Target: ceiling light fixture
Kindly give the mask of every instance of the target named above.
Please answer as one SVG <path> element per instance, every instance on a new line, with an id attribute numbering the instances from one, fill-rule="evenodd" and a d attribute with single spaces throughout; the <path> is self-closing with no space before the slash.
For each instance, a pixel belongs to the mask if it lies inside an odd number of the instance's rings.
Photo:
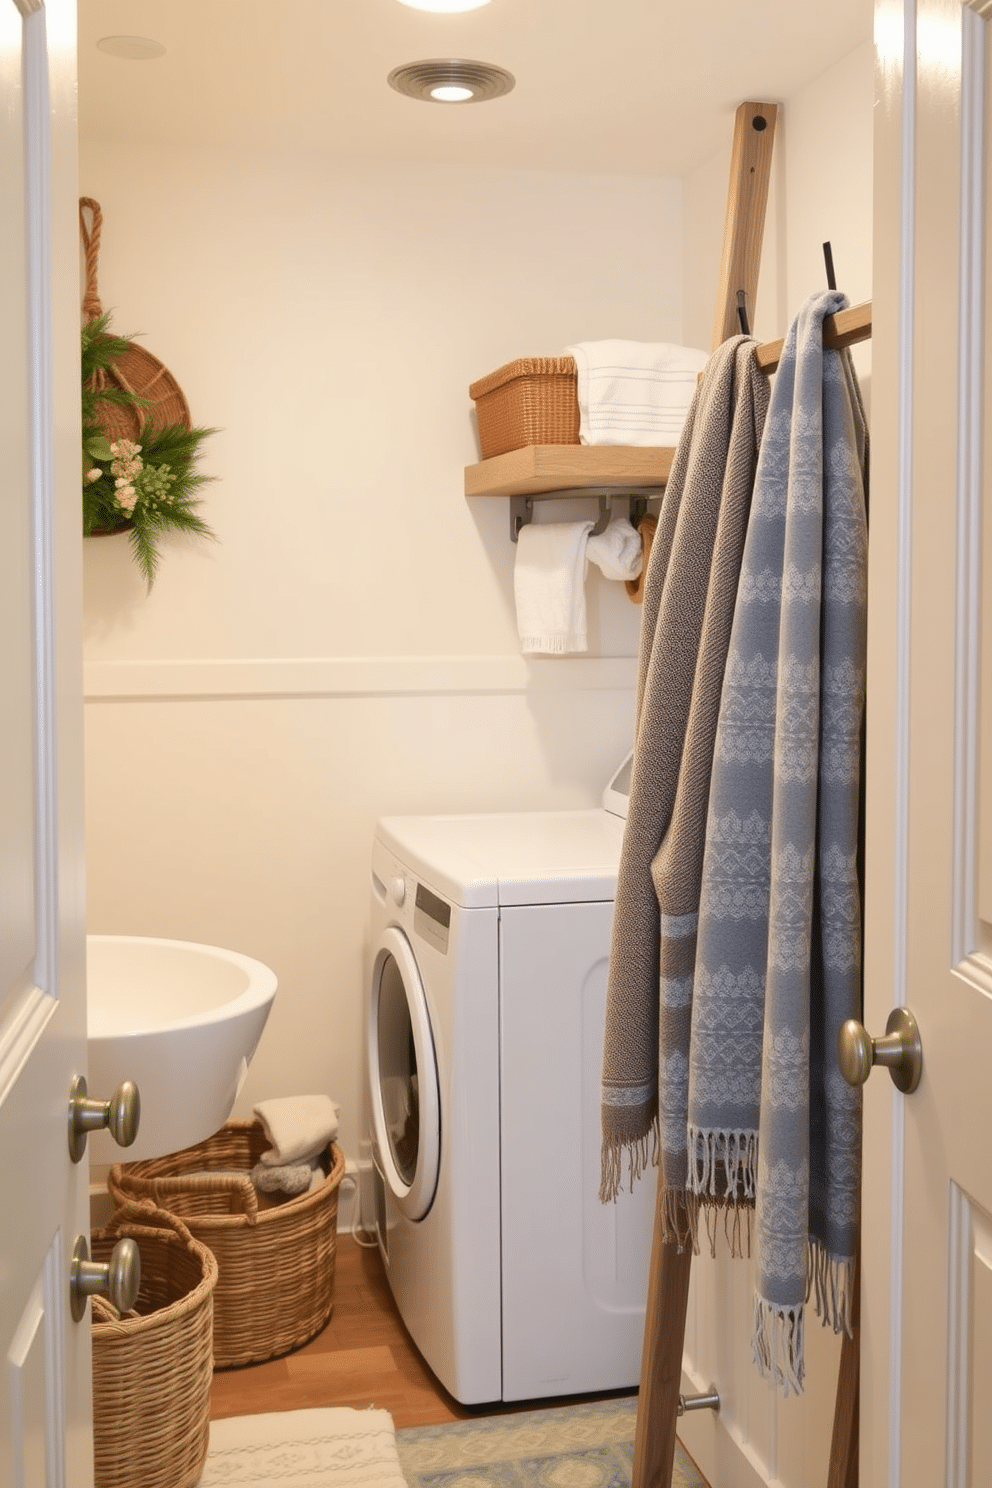
<path id="1" fill-rule="evenodd" d="M 471 100 L 473 96 L 471 88 L 449 85 L 441 85 L 430 89 L 430 98 L 440 102 L 466 102 Z"/>
<path id="2" fill-rule="evenodd" d="M 486 101 L 508 94 L 515 85 L 515 79 L 509 72 L 492 64 L 461 59 L 430 59 L 403 65 L 393 70 L 386 79 L 391 87 L 404 95 L 424 101 L 446 103 L 465 103 Z"/>
<path id="3" fill-rule="evenodd" d="M 166 53 L 166 47 L 154 39 L 137 36 L 118 35 L 103 37 L 96 42 L 97 49 L 115 57 L 127 60 L 150 60 L 160 57 Z"/>
<path id="4" fill-rule="evenodd" d="M 442 13 L 464 12 L 480 8 L 490 0 L 400 0 L 401 3 L 413 8 L 424 11 Z"/>

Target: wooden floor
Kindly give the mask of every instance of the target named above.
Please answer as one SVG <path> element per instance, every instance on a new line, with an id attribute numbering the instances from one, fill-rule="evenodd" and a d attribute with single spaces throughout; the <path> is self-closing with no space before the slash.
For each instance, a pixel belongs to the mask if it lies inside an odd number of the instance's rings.
<path id="1" fill-rule="evenodd" d="M 389 1411 L 398 1429 L 563 1403 L 559 1399 L 467 1409 L 450 1397 L 420 1358 L 395 1308 L 378 1250 L 362 1248 L 348 1233 L 338 1236 L 332 1317 L 325 1330 L 308 1344 L 281 1359 L 242 1368 L 214 1372 L 211 1405 L 212 1418 L 324 1406 L 377 1407 Z"/>

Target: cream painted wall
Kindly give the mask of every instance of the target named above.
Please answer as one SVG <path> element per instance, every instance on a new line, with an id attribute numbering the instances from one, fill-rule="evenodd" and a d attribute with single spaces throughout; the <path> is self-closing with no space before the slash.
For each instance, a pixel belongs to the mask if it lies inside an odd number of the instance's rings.
<path id="1" fill-rule="evenodd" d="M 826 286 L 821 244 L 831 241 L 839 285 L 853 304 L 872 298 L 872 241 L 873 45 L 868 41 L 795 97 L 786 100 L 779 118 L 754 332 L 761 340 L 782 336 L 805 298 Z M 783 1399 L 763 1383 L 750 1359 L 752 1272 L 749 1264 L 729 1259 L 722 1247 L 715 1263 L 707 1254 L 694 1264 L 686 1339 L 684 1387 L 691 1392 L 717 1388 L 721 1399 L 720 1413 L 701 1412 L 683 1417 L 678 1432 L 710 1481 L 722 1488 L 757 1488 L 764 1484 L 807 1488 L 826 1483 L 839 1357 L 839 1339 L 823 1330 L 811 1312 L 806 1329 L 807 1379 L 804 1396 Z M 686 264 L 696 266 L 686 279 L 685 324 L 689 340 L 711 335 L 713 290 L 718 269 L 729 160 L 728 152 L 707 163 L 684 182 Z M 855 349 L 855 360 L 866 397 L 870 389 L 871 343 Z"/>
<path id="2" fill-rule="evenodd" d="M 136 330 L 180 379 L 197 421 L 221 428 L 208 453 L 219 483 L 209 492 L 206 512 L 219 544 L 175 545 L 149 597 L 126 560 L 124 538 L 88 543 L 86 637 L 88 660 L 508 653 L 516 651 L 506 502 L 468 503 L 463 496 L 463 466 L 478 458 L 468 383 L 518 355 L 556 354 L 570 341 L 610 336 L 681 339 L 681 205 L 677 181 L 477 171 L 454 167 L 361 166 L 313 157 L 259 158 L 89 144 L 83 137 L 83 188 L 101 201 L 105 216 L 100 276 L 103 301 L 121 330 Z M 627 655 L 635 645 L 637 615 L 616 585 L 608 595 L 594 584 L 594 652 Z"/>
<path id="3" fill-rule="evenodd" d="M 576 338 L 681 339 L 681 194 L 678 182 L 349 163 L 327 159 L 151 150 L 88 140 L 83 132 L 80 188 L 104 207 L 101 295 L 121 331 L 137 331 L 184 385 L 196 421 L 216 426 L 204 512 L 218 543 L 170 543 L 152 594 L 145 594 L 121 536 L 85 543 L 89 928 L 210 940 L 259 957 L 277 972 L 281 990 L 236 1112 L 264 1097 L 323 1089 L 341 1103 L 342 1146 L 354 1158 L 363 1132 L 361 1010 L 367 954 L 368 861 L 378 814 L 589 806 L 630 745 L 639 610 L 593 569 L 588 580 L 589 657 L 523 662 L 515 631 L 507 501 L 466 502 L 462 467 L 478 458 L 468 383 L 515 356 L 556 353 Z"/>

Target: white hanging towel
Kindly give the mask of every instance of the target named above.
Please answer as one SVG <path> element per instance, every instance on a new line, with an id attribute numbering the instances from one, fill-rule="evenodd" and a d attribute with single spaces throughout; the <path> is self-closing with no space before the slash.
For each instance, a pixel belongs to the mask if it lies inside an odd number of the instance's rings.
<path id="1" fill-rule="evenodd" d="M 518 631 L 523 653 L 559 655 L 587 650 L 585 591 L 586 549 L 592 521 L 557 524 L 529 522 L 520 528 L 513 575 Z"/>
<path id="2" fill-rule="evenodd" d="M 709 359 L 707 352 L 671 344 L 611 339 L 579 343 L 565 348 L 565 354 L 574 357 L 577 369 L 577 397 L 580 414 L 580 443 L 593 445 L 676 446 L 695 391 L 698 377 Z"/>

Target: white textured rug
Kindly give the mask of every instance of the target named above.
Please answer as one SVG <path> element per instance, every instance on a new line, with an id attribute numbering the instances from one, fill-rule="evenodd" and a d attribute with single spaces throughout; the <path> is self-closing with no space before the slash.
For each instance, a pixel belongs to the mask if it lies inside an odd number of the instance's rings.
<path id="1" fill-rule="evenodd" d="M 290 1488 L 407 1488 L 398 1460 L 394 1424 L 388 1412 L 378 1409 L 320 1408 L 227 1418 L 211 1422 L 209 1451 L 198 1488 Z"/>

